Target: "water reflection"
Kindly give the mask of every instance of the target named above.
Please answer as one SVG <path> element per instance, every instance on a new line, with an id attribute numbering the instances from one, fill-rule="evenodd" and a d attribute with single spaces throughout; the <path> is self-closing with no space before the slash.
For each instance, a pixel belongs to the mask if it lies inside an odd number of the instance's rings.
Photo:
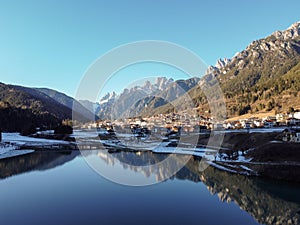
<path id="1" fill-rule="evenodd" d="M 183 168 L 170 178 L 172 180 L 186 180 L 194 182 L 203 182 L 212 195 L 216 195 L 223 202 L 235 202 L 239 207 L 247 212 L 260 223 L 265 224 L 300 224 L 300 185 L 272 181 L 259 178 L 252 178 L 226 172 L 210 167 L 203 171 L 199 168 L 200 164 L 200 159 L 193 156 Z M 80 151 L 72 151 L 63 153 L 37 152 L 33 154 L 23 156 L 4 160 L 0 160 L 0 178 L 4 178 L 18 174 L 36 170 L 47 170 L 65 164 L 80 155 Z M 167 155 L 163 154 L 156 154 L 149 152 L 142 152 L 138 153 L 132 152 L 109 152 L 104 149 L 99 151 L 86 151 L 85 154 L 101 160 L 105 165 L 109 166 L 122 165 L 124 170 L 131 170 L 144 176 L 149 177 L 155 173 L 156 175 L 158 171 L 150 171 L 148 167 L 143 167 L 143 165 L 153 164 L 164 160 Z M 157 179 L 161 179 L 172 170 L 172 165 L 168 165 L 171 167 L 161 167 Z"/>
<path id="2" fill-rule="evenodd" d="M 246 177 L 241 175 L 233 174 L 210 167 L 203 171 L 203 173 L 200 167 L 200 158 L 193 157 L 183 168 L 174 175 L 171 179 L 189 180 L 195 182 L 203 182 L 211 193 L 213 195 L 217 195 L 222 202 L 235 202 L 242 209 L 246 211 L 260 223 L 265 224 L 300 224 L 300 185 L 280 182 L 276 182 L 260 178 Z M 145 152 L 140 155 L 138 155 L 132 152 L 118 152 L 110 154 L 110 153 L 103 151 L 97 156 L 102 158 L 106 163 L 111 164 L 119 163 L 124 164 L 126 169 L 130 169 L 132 165 L 149 162 L 153 163 L 162 160 L 165 156 L 158 154 L 154 154 L 150 152 Z M 160 176 L 156 178 L 164 180 L 164 175 L 169 173 L 170 167 L 160 168 Z M 145 176 L 150 176 L 152 171 L 143 171 Z M 139 168 L 143 170 L 143 166 Z"/>
<path id="3" fill-rule="evenodd" d="M 28 172 L 35 170 L 45 170 L 57 167 L 66 163 L 72 160 L 79 155 L 80 155 L 80 151 L 64 151 L 60 152 L 36 152 L 29 154 L 17 157 L 2 159 L 0 161 L 0 179 L 6 178 L 11 176 Z"/>
<path id="4" fill-rule="evenodd" d="M 98 151 L 97 156 L 111 166 L 97 171 L 109 179 L 118 183 L 124 184 L 137 185 L 147 185 L 156 183 L 161 182 L 173 177 L 189 160 L 192 157 L 188 155 L 172 154 L 160 154 L 154 153 L 150 151 L 132 152 L 124 151 L 119 151 L 111 153 L 107 151 Z M 121 171 L 117 169 L 113 165 L 119 165 L 123 168 Z M 134 178 L 130 182 L 126 183 L 128 178 Z M 145 175 L 142 177 L 137 175 L 141 174 Z M 110 172 L 114 169 L 114 173 Z M 91 166 L 94 167 L 95 163 Z M 87 154 L 84 151 L 83 154 Z"/>
<path id="5" fill-rule="evenodd" d="M 296 185 L 286 184 L 278 182 L 278 183 L 271 182 L 260 178 L 249 178 L 244 176 L 232 174 L 210 167 L 202 173 L 199 173 L 201 180 L 205 184 L 212 194 L 217 194 L 220 200 L 223 201 L 229 202 L 233 201 L 243 209 L 253 216 L 259 223 L 268 224 L 299 224 L 300 203 L 299 199 L 300 187 Z M 286 193 L 290 192 L 293 197 L 291 198 L 286 198 Z M 277 192 L 271 191 L 276 188 Z M 271 189 L 265 188 L 267 187 L 272 187 Z M 193 162 L 193 164 L 197 164 L 197 162 Z"/>

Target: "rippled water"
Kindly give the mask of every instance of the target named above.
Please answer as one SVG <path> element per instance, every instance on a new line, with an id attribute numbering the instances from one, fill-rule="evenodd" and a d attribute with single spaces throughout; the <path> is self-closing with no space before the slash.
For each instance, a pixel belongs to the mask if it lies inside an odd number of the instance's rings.
<path id="1" fill-rule="evenodd" d="M 165 181 L 150 186 L 134 187 L 117 184 L 101 176 L 88 166 L 85 160 L 77 150 L 72 152 L 58 153 L 41 152 L 10 159 L 0 160 L 0 223 L 12 225 L 17 224 L 110 224 L 231 224 L 299 224 L 300 204 L 300 189 L 299 185 L 283 183 L 232 174 L 209 167 L 203 172 L 199 171 L 199 159 L 191 158 L 187 164 L 173 176 Z M 164 176 L 170 168 L 160 168 L 160 178 L 151 170 L 135 170 L 133 166 L 162 161 L 167 155 L 144 152 L 138 154 L 131 152 L 119 152 L 109 153 L 105 150 L 86 152 L 86 157 L 97 162 L 101 168 L 113 173 L 123 171 L 124 179 L 150 179 L 163 180 Z"/>

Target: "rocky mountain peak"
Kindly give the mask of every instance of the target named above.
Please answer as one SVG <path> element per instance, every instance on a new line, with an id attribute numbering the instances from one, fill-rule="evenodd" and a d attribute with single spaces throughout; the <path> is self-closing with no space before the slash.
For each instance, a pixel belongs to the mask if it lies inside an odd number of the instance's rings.
<path id="1" fill-rule="evenodd" d="M 295 55 L 295 57 L 298 57 L 300 53 L 300 45 L 299 41 L 300 27 L 300 22 L 296 22 L 287 29 L 282 31 L 276 31 L 269 36 L 265 38 L 253 41 L 250 45 L 247 46 L 245 50 L 237 53 L 226 66 L 225 70 L 236 68 L 236 74 L 244 68 L 248 68 L 255 64 L 255 61 L 259 60 L 263 60 L 266 58 L 271 58 L 279 63 L 279 62 L 284 60 L 290 58 L 291 55 Z M 277 68 L 275 64 L 273 69 Z"/>
<path id="2" fill-rule="evenodd" d="M 282 75 L 299 62 L 300 58 L 300 22 L 296 22 L 287 29 L 282 31 L 277 31 L 267 37 L 252 42 L 243 50 L 235 54 L 231 60 L 221 59 L 218 60 L 215 66 L 210 66 L 206 73 L 205 79 L 209 80 L 213 77 L 218 77 L 219 81 L 223 83 L 227 83 L 226 86 L 229 90 L 229 85 L 233 89 L 238 86 L 241 88 L 247 87 L 251 87 L 257 83 L 260 79 L 265 80 Z M 238 81 L 233 78 L 239 77 Z"/>
<path id="3" fill-rule="evenodd" d="M 288 29 L 281 31 L 275 31 L 272 35 L 279 39 L 287 40 L 289 39 L 293 39 L 299 36 L 300 34 L 300 21 L 297 22 L 291 25 Z"/>
<path id="4" fill-rule="evenodd" d="M 206 72 L 206 74 L 216 74 L 222 71 L 224 67 L 225 68 L 231 61 L 232 60 L 227 58 L 221 59 L 222 58 L 218 59 L 215 66 L 209 66 Z"/>
<path id="5" fill-rule="evenodd" d="M 158 77 L 158 79 L 157 77 L 154 85 L 158 88 L 156 89 L 163 90 L 167 87 L 172 83 L 175 81 L 171 78 L 167 79 L 169 78 L 163 77 Z"/>
<path id="6" fill-rule="evenodd" d="M 117 93 L 116 95 L 115 91 L 108 93 L 104 96 L 101 98 L 100 103 L 101 104 L 108 102 L 116 98 L 117 97 Z"/>
<path id="7" fill-rule="evenodd" d="M 216 64 L 215 67 L 218 67 L 216 68 L 221 69 L 225 67 L 231 60 L 227 58 L 223 58 L 225 59 L 218 59 Z"/>
<path id="8" fill-rule="evenodd" d="M 145 88 L 149 89 L 151 86 L 152 85 L 150 81 L 148 80 L 144 83 L 143 88 Z"/>

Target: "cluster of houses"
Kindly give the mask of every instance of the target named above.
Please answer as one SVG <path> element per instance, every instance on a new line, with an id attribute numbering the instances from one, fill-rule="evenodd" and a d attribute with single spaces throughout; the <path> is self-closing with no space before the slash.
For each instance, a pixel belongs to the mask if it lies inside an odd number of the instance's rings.
<path id="1" fill-rule="evenodd" d="M 154 115 L 150 117 L 126 118 L 113 121 L 107 120 L 100 120 L 92 123 L 86 124 L 81 128 L 96 129 L 102 133 L 116 131 L 119 133 L 129 133 L 127 132 L 137 133 L 141 131 L 150 132 L 159 134 L 178 133 L 197 133 L 210 132 L 211 130 L 230 129 L 244 129 L 261 128 L 286 127 L 295 127 L 300 126 L 300 112 L 296 112 L 289 114 L 283 114 L 281 113 L 274 116 L 270 116 L 260 119 L 255 117 L 234 121 L 227 121 L 217 122 L 212 118 L 194 115 L 190 115 L 187 113 L 174 113 Z"/>
<path id="2" fill-rule="evenodd" d="M 222 126 L 226 129 L 233 129 L 262 128 L 282 127 L 284 126 L 291 127 L 296 126 L 294 127 L 300 126 L 300 112 L 294 112 L 296 113 L 287 114 L 283 114 L 281 113 L 274 116 L 269 116 L 261 119 L 254 117 L 246 119 L 238 120 L 239 121 L 224 122 Z"/>

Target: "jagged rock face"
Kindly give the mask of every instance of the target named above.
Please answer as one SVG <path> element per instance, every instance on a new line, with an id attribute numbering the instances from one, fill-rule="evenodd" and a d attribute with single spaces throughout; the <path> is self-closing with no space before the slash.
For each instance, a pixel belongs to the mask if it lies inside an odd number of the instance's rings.
<path id="1" fill-rule="evenodd" d="M 285 73 L 300 61 L 300 22 L 297 22 L 286 30 L 282 31 L 277 31 L 266 38 L 254 41 L 246 47 L 246 49 L 238 53 L 230 60 L 218 60 L 216 66 L 212 66 L 210 67 L 206 76 L 208 78 L 211 76 L 217 77 L 222 84 L 227 83 L 226 85 L 225 91 L 233 91 L 234 88 L 249 88 L 251 87 L 261 80 L 264 80 L 276 77 Z M 237 80 L 236 77 L 240 77 Z"/>
<path id="2" fill-rule="evenodd" d="M 125 88 L 121 94 L 117 95 L 115 92 L 111 93 L 107 93 L 100 101 L 100 108 L 98 116 L 102 119 L 114 119 L 122 117 L 135 116 L 137 113 L 135 109 L 143 108 L 136 103 L 150 95 L 154 96 L 158 93 L 165 89 L 175 80 L 164 77 L 158 77 L 153 85 L 150 81 L 146 81 L 142 86 L 135 86 L 129 89 Z M 145 105 L 147 102 L 144 101 Z"/>
<path id="3" fill-rule="evenodd" d="M 226 58 L 222 59 L 219 59 L 217 62 L 215 67 L 218 67 L 216 68 L 221 69 L 225 67 L 231 60 Z"/>
<path id="4" fill-rule="evenodd" d="M 295 23 L 290 26 L 287 30 L 283 31 L 275 31 L 272 35 L 276 37 L 278 39 L 288 40 L 289 39 L 293 39 L 299 36 L 300 34 L 300 21 L 299 21 Z"/>
<path id="5" fill-rule="evenodd" d="M 163 105 L 167 103 L 172 101 L 181 96 L 196 85 L 198 84 L 199 78 L 193 78 L 186 80 L 179 80 L 174 82 L 173 78 L 169 79 L 165 77 L 158 77 L 153 84 L 149 81 L 147 81 L 141 86 L 136 86 L 132 88 L 128 89 L 124 89 L 122 93 L 118 95 L 114 95 L 108 94 L 101 99 L 100 104 L 100 111 L 99 116 L 103 119 L 114 119 L 124 117 L 131 117 L 136 116 L 145 109 L 145 107 L 151 108 L 155 108 Z"/>
<path id="6" fill-rule="evenodd" d="M 297 22 L 286 30 L 282 31 L 278 31 L 265 38 L 258 40 L 252 42 L 242 51 L 235 54 L 231 60 L 218 60 L 215 66 L 210 66 L 206 74 L 200 82 L 210 82 L 214 77 L 218 80 L 224 96 L 228 112 L 228 116 L 233 116 L 262 111 L 278 110 L 283 111 L 287 110 L 289 106 L 296 106 L 300 95 L 298 95 L 299 85 L 300 49 L 300 38 L 299 34 L 300 26 L 300 22 Z M 209 108 L 206 101 L 203 97 L 203 93 L 200 88 L 195 87 L 190 92 L 192 100 L 198 104 L 195 106 L 201 108 L 203 112 Z M 281 96 L 289 96 L 290 102 L 285 101 Z"/>
<path id="7" fill-rule="evenodd" d="M 112 101 L 116 98 L 117 94 L 113 91 L 114 92 L 108 93 L 101 99 L 99 103 L 102 104 Z"/>
<path id="8" fill-rule="evenodd" d="M 172 79 L 168 79 L 165 77 L 159 77 L 156 79 L 156 83 L 154 84 L 154 88 L 155 87 L 159 90 L 163 90 L 169 86 L 170 84 L 174 82 L 175 81 L 171 78 Z"/>
<path id="9" fill-rule="evenodd" d="M 297 22 L 287 29 L 288 30 L 274 32 L 273 34 L 266 38 L 254 41 L 244 50 L 238 53 L 231 59 L 218 60 L 215 66 L 210 66 L 207 71 L 207 76 L 221 77 L 221 75 L 226 75 L 225 78 L 232 79 L 239 74 L 244 70 L 252 70 L 253 73 L 255 73 L 259 70 L 265 70 L 266 74 L 262 74 L 269 76 L 280 67 L 287 63 L 286 61 L 293 66 L 299 62 L 300 54 L 300 22 Z M 224 80 L 223 76 L 221 80 Z"/>
<path id="10" fill-rule="evenodd" d="M 225 58 L 223 59 L 218 59 L 215 66 L 209 66 L 206 72 L 206 76 L 213 76 L 215 77 L 222 72 L 223 72 L 223 68 L 225 68 L 231 61 L 231 59 Z"/>

